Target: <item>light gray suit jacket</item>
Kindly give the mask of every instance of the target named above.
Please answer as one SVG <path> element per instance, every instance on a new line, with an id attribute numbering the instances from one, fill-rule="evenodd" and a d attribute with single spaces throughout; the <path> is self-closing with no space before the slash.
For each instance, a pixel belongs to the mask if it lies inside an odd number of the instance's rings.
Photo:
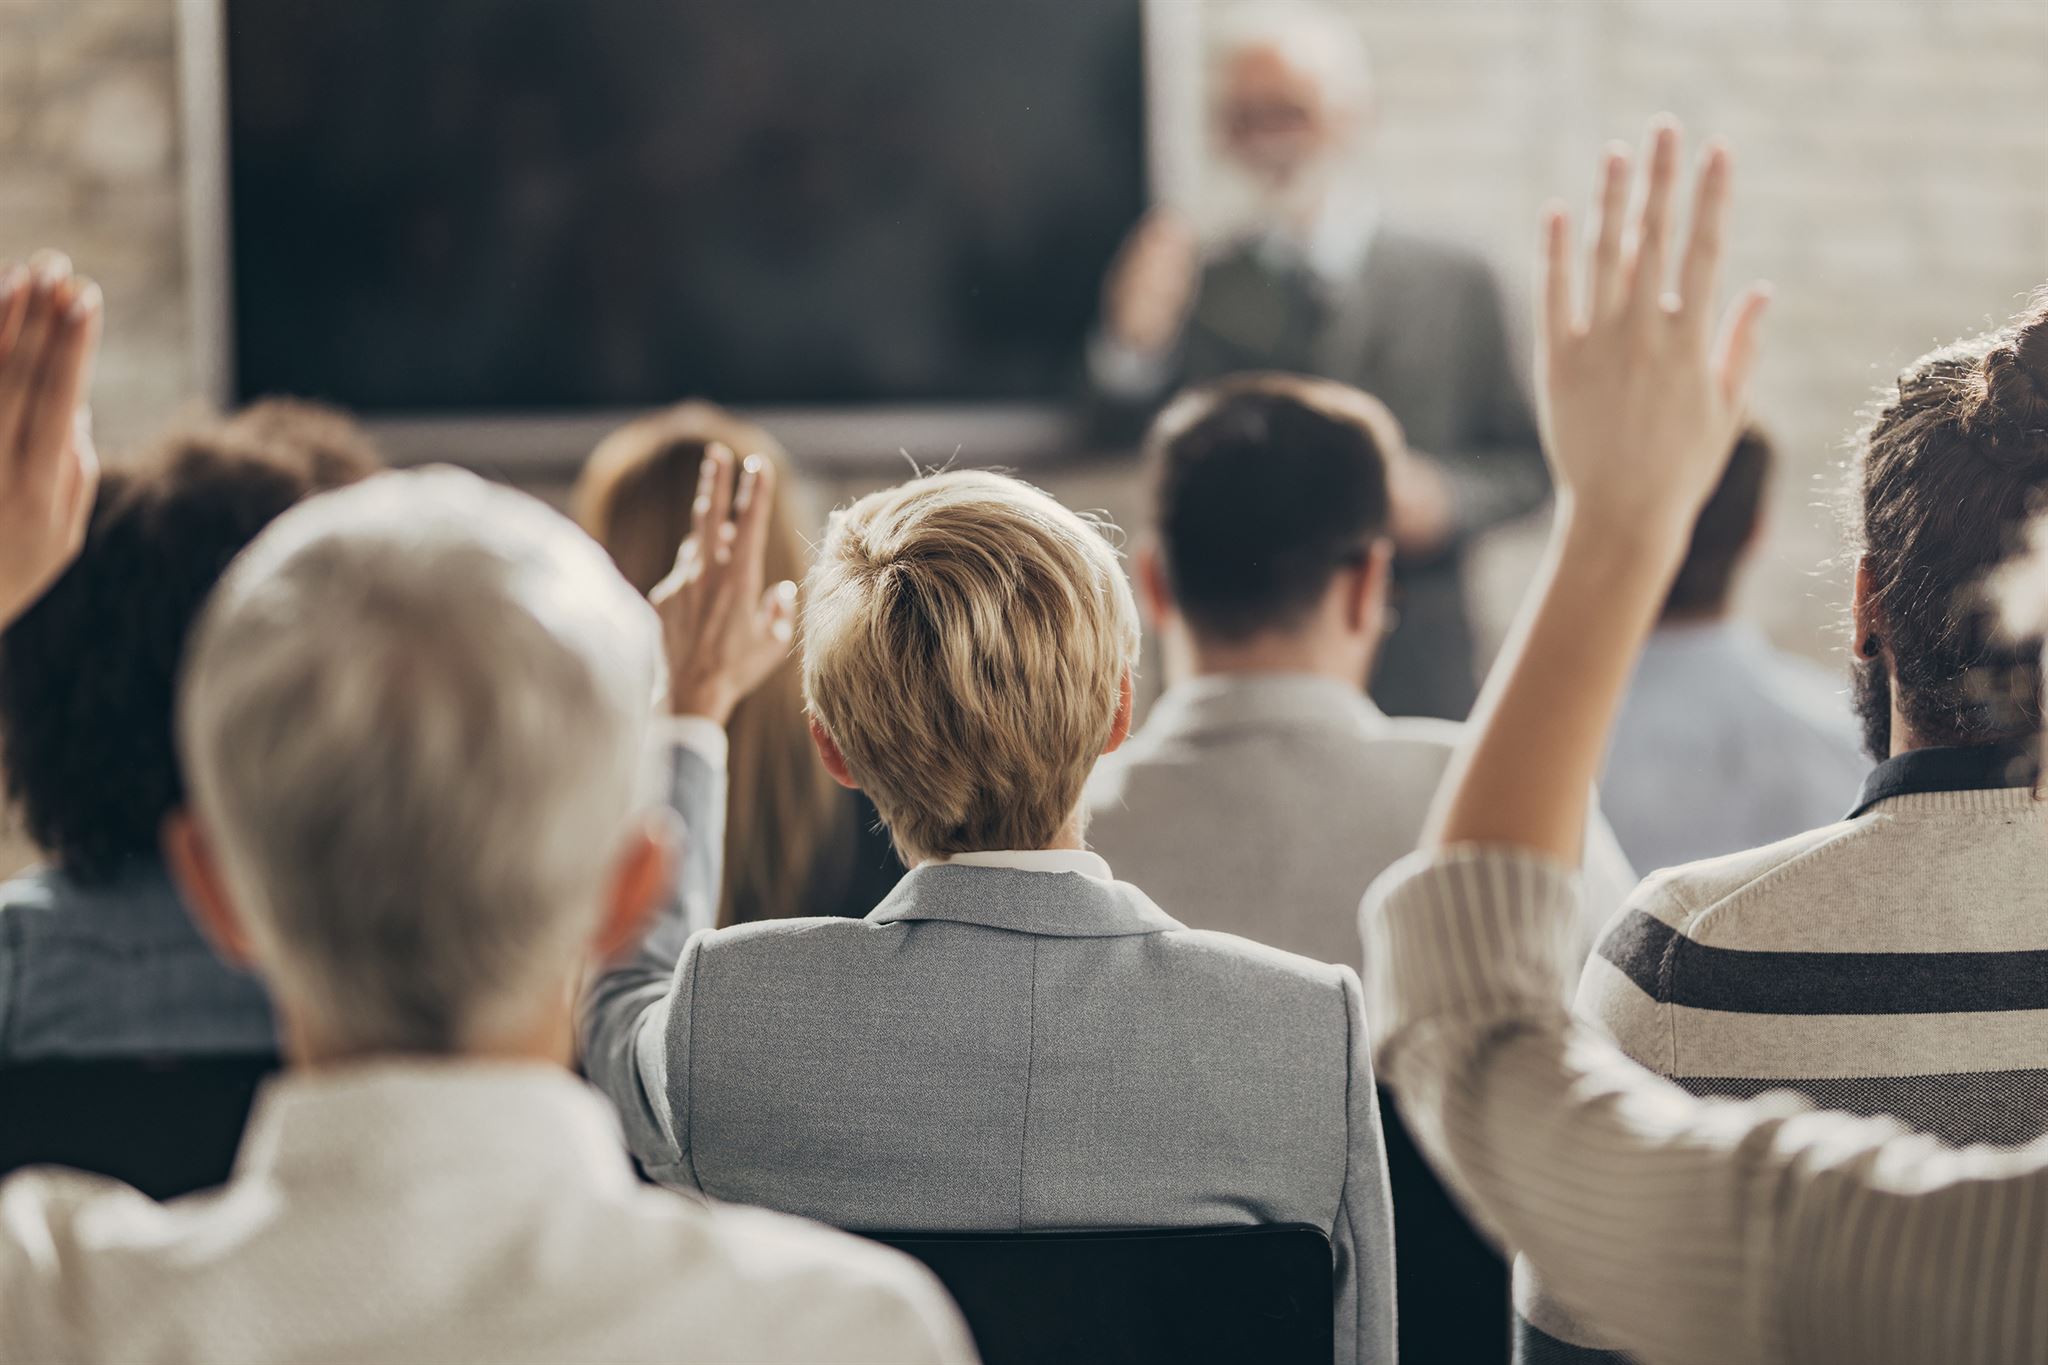
<path id="1" fill-rule="evenodd" d="M 1328 1230 L 1336 1252 L 1339 1361 L 1394 1360 L 1393 1230 L 1361 989 L 1356 974 L 1221 934 L 1185 929 L 1133 886 L 1080 875 L 941 865 L 916 868 L 866 920 L 790 919 L 687 934 L 698 900 L 715 903 L 723 786 L 693 754 L 676 760 L 676 805 L 693 829 L 683 893 L 641 951 L 600 978 L 585 1014 L 585 1068 L 619 1106 L 634 1153 L 659 1181 L 863 1230 L 1042 1229 L 1307 1222 Z"/>
<path id="2" fill-rule="evenodd" d="M 1123 874 L 1157 894 L 1192 925 L 1235 933 L 1322 960 L 1360 965 L 1358 910 L 1364 892 L 1381 872 L 1417 847 L 1434 795 L 1454 752 L 1462 727 L 1447 721 L 1388 717 L 1360 692 L 1337 681 L 1304 675 L 1208 676 L 1169 688 L 1125 746 L 1100 762 L 1087 791 L 1089 842 Z M 1635 888 L 1635 875 L 1606 822 L 1596 815 L 1588 831 L 1581 938 L 1586 950 Z"/>

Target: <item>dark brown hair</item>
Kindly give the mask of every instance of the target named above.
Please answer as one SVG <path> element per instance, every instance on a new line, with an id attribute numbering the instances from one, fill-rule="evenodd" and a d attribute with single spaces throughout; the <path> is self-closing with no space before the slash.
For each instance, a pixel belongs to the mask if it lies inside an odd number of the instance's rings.
<path id="1" fill-rule="evenodd" d="M 1399 433 L 1377 400 L 1347 386 L 1285 374 L 1254 373 L 1230 377 L 1186 391 L 1162 412 L 1146 438 L 1156 532 L 1175 605 L 1196 633 L 1230 641 L 1296 626 L 1320 599 L 1339 570 L 1387 532 L 1389 513 L 1387 452 Z"/>
<path id="2" fill-rule="evenodd" d="M 1662 615 L 1667 620 L 1718 614 L 1727 609 L 1736 574 L 1757 531 L 1775 457 L 1769 437 L 1757 426 L 1750 425 L 1741 433 L 1718 485 L 1696 520 L 1687 553 L 1667 596 Z"/>
<path id="3" fill-rule="evenodd" d="M 1914 364 L 1885 398 L 1862 439 L 1858 468 L 1860 511 L 1858 542 L 1870 577 L 1876 629 L 1890 653 L 1894 701 L 1921 743 L 1933 745 L 1977 745 L 2023 740 L 2041 729 L 2038 643 L 2002 638 L 1984 588 L 1987 574 L 2022 547 L 2025 525 L 2048 491 L 2048 291 L 2010 327 L 1934 351 Z"/>
<path id="4" fill-rule="evenodd" d="M 260 399 L 237 411 L 224 425 L 228 437 L 257 446 L 279 459 L 303 460 L 306 473 L 316 486 L 331 487 L 353 481 L 384 463 L 380 450 L 352 414 L 343 409 L 313 400 L 274 396 Z"/>
<path id="5" fill-rule="evenodd" d="M 39 601 L 0 636 L 0 757 L 4 757 L 7 795 L 19 808 L 28 834 L 63 871 L 86 882 L 105 882 L 157 855 L 161 820 L 185 799 L 172 731 L 176 679 L 189 629 L 224 568 L 271 521 L 308 495 L 365 477 L 380 467 L 366 451 L 327 450 L 317 455 L 292 441 L 271 445 L 232 421 L 188 427 L 166 436 L 135 465 L 110 471 L 97 498 L 80 556 Z"/>

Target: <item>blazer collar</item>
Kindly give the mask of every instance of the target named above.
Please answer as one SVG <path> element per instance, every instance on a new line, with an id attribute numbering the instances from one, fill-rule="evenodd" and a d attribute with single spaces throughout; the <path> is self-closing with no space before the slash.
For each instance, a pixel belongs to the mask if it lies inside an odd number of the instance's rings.
<path id="1" fill-rule="evenodd" d="M 875 924 L 922 921 L 947 921 L 1040 936 L 1073 938 L 1114 937 L 1150 934 L 1184 927 L 1133 886 L 1072 872 L 1038 872 L 995 867 L 940 863 L 920 865 L 906 874 L 887 898 L 865 918 Z"/>
<path id="2" fill-rule="evenodd" d="M 1385 732 L 1389 720 L 1363 692 L 1330 678 L 1304 674 L 1217 675 L 1200 677 L 1170 688 L 1155 704 L 1143 730 L 1149 733 L 1179 734 L 1306 727 L 1333 727 L 1370 736 Z"/>

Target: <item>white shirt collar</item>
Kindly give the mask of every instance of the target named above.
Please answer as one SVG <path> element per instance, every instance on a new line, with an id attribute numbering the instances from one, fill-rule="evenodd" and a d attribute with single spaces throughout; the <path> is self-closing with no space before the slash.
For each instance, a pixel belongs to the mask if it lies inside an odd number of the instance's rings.
<path id="1" fill-rule="evenodd" d="M 1043 873 L 1075 873 L 1106 881 L 1114 880 L 1109 864 L 1099 855 L 1088 850 L 1056 849 L 1052 850 L 990 850 L 965 853 L 926 860 L 921 866 L 944 864 L 948 865 L 998 868 Z"/>
<path id="2" fill-rule="evenodd" d="M 630 1189 L 632 1172 L 621 1154 L 622 1139 L 615 1111 L 594 1090 L 560 1067 L 534 1062 L 412 1058 L 382 1058 L 362 1062 L 287 1070 L 266 1085 L 257 1100 L 235 1165 L 237 1179 L 327 1179 L 344 1168 L 357 1180 L 380 1174 L 400 1182 L 439 1168 L 467 1170 L 519 1170 L 539 1184 Z"/>

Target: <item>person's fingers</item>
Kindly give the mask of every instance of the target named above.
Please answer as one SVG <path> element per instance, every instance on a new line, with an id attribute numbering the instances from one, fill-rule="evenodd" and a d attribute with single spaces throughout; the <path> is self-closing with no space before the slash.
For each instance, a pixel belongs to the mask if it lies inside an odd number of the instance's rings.
<path id="1" fill-rule="evenodd" d="M 692 511 L 693 533 L 708 545 L 716 545 L 716 531 L 728 521 L 732 490 L 733 454 L 722 442 L 712 442 L 707 447 L 700 468 L 700 479 Z"/>
<path id="2" fill-rule="evenodd" d="M 1699 336 L 1707 337 L 1723 252 L 1723 237 L 1732 163 L 1726 146 L 1718 141 L 1709 144 L 1703 159 L 1693 205 L 1691 229 L 1680 271 L 1679 294 L 1681 311 L 1697 321 Z"/>
<path id="3" fill-rule="evenodd" d="M 1630 275 L 1628 306 L 1639 317 L 1659 306 L 1663 297 L 1667 265 L 1670 207 L 1679 158 L 1680 138 L 1676 122 L 1662 115 L 1652 123 L 1649 138 L 1649 164 L 1647 188 L 1636 231 L 1637 253 Z"/>
<path id="4" fill-rule="evenodd" d="M 71 304 L 55 323 L 29 401 L 20 442 L 23 486 L 30 489 L 49 488 L 75 432 L 75 421 L 87 394 L 100 327 L 102 296 L 97 284 L 84 280 L 76 290 Z"/>
<path id="5" fill-rule="evenodd" d="M 1716 371 L 1724 401 L 1732 406 L 1741 407 L 1758 351 L 1762 319 L 1771 300 L 1771 290 L 1769 284 L 1757 283 L 1748 287 L 1730 306 L 1717 350 Z"/>
<path id="6" fill-rule="evenodd" d="M 703 571 L 703 551 L 701 542 L 694 532 L 679 545 L 676 558 L 669 572 L 650 590 L 648 597 L 666 619 L 674 614 L 677 602 L 686 589 L 692 588 L 701 579 Z"/>
<path id="7" fill-rule="evenodd" d="M 9 266 L 0 277 L 0 364 L 4 364 L 7 356 L 12 350 L 26 313 L 31 279 L 30 273 L 25 266 L 18 263 Z"/>
<path id="8" fill-rule="evenodd" d="M 739 601 L 752 601 L 759 597 L 766 579 L 765 562 L 769 538 L 769 523 L 774 504 L 776 474 L 772 461 L 757 453 L 747 457 L 742 468 L 735 512 L 735 531 L 733 551 Z"/>
<path id="9" fill-rule="evenodd" d="M 1576 329 L 1571 271 L 1571 227 L 1568 213 L 1561 204 L 1553 202 L 1546 208 L 1544 216 L 1544 249 L 1543 286 L 1540 292 L 1543 308 L 1538 330 L 1549 346 L 1556 347 L 1568 341 Z"/>
<path id="10" fill-rule="evenodd" d="M 1629 185 L 1629 159 L 1626 147 L 1613 143 L 1603 154 L 1596 214 L 1596 237 L 1589 274 L 1589 314 L 1595 320 L 1609 316 L 1615 311 L 1621 298 L 1623 277 L 1622 240 Z"/>
<path id="11" fill-rule="evenodd" d="M 14 347 L 0 371 L 0 461 L 9 462 L 4 475 L 10 480 L 18 471 L 11 466 L 19 457 L 19 442 L 36 382 L 40 376 L 50 335 L 57 322 L 61 297 L 60 288 L 69 277 L 69 261 L 57 253 L 39 253 L 35 267 L 35 277 L 24 319 Z"/>

